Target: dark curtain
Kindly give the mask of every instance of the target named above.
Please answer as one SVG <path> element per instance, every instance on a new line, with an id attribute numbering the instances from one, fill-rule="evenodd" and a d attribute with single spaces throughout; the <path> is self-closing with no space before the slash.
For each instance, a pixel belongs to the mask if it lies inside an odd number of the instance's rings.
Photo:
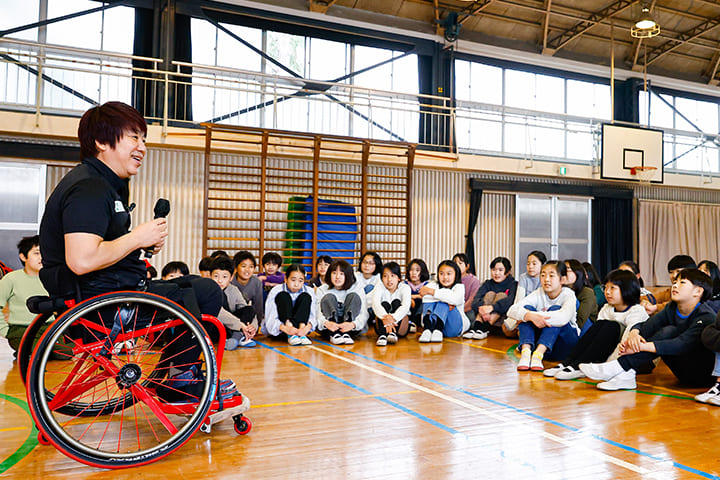
<path id="1" fill-rule="evenodd" d="M 472 189 L 470 195 L 470 207 L 468 224 L 468 228 L 466 236 L 466 242 L 465 253 L 468 257 L 470 262 L 470 267 L 469 271 L 474 274 L 476 274 L 475 263 L 475 249 L 473 237 L 479 215 L 482 196 L 482 189 Z"/>
<path id="2" fill-rule="evenodd" d="M 451 93 L 453 89 L 453 51 L 444 50 L 440 44 L 434 44 L 434 55 L 418 55 L 418 66 L 419 94 L 438 96 L 449 98 L 443 106 L 448 107 L 454 103 Z M 431 145 L 440 145 L 436 147 L 423 147 L 427 149 L 446 151 L 452 151 L 452 146 L 454 135 L 452 123 L 447 108 L 433 108 L 432 104 L 427 106 L 428 99 L 421 99 L 419 134 L 419 142 Z M 443 104 L 441 100 L 434 100 L 434 104 Z"/>
<path id="3" fill-rule="evenodd" d="M 596 197 L 592 202 L 592 262 L 602 280 L 608 272 L 618 267 L 620 263 L 626 260 L 633 260 L 633 217 L 632 198 L 618 198 Z"/>
<path id="4" fill-rule="evenodd" d="M 143 78 L 152 78 L 152 74 L 138 69 L 150 70 L 154 65 L 150 62 L 138 60 L 133 60 L 133 67 L 139 70 L 133 70 L 132 95 L 133 106 L 145 117 L 158 117 L 157 102 L 158 93 L 157 82 L 149 80 L 143 80 Z M 135 25 L 133 54 L 137 56 L 156 57 L 157 53 L 153 49 L 154 13 L 152 9 L 135 8 Z"/>

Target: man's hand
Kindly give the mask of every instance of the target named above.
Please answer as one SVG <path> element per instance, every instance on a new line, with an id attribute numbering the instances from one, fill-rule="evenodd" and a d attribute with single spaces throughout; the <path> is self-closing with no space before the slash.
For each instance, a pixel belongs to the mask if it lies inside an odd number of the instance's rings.
<path id="1" fill-rule="evenodd" d="M 168 235 L 167 218 L 158 218 L 139 225 L 132 230 L 130 234 L 135 236 L 139 248 L 146 248 L 153 247 L 153 252 L 156 253 L 162 249 Z"/>

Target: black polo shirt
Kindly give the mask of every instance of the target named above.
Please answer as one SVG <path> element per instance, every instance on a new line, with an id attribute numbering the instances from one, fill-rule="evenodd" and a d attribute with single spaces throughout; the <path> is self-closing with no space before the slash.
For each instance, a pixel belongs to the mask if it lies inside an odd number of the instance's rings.
<path id="1" fill-rule="evenodd" d="M 68 272 L 65 257 L 65 244 L 64 235 L 70 233 L 88 233 L 98 235 L 106 241 L 112 241 L 130 232 L 130 215 L 128 210 L 129 180 L 119 178 L 107 165 L 95 158 L 85 158 L 82 163 L 74 168 L 62 179 L 48 199 L 40 227 L 40 243 L 43 265 L 40 276 L 43 283 L 51 295 L 64 295 L 68 292 L 65 276 Z M 125 289 L 135 290 L 142 279 L 146 279 L 146 267 L 138 248 L 112 266 L 76 277 L 83 299 L 102 293 Z"/>

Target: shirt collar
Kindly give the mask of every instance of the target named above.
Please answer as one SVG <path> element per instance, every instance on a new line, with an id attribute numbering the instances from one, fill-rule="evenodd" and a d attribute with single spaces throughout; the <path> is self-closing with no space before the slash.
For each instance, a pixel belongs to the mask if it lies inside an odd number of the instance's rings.
<path id="1" fill-rule="evenodd" d="M 93 168 L 103 177 L 107 180 L 115 191 L 118 193 L 126 204 L 129 197 L 129 179 L 123 179 L 119 177 L 104 163 L 98 159 L 93 157 L 84 157 L 83 162 Z"/>

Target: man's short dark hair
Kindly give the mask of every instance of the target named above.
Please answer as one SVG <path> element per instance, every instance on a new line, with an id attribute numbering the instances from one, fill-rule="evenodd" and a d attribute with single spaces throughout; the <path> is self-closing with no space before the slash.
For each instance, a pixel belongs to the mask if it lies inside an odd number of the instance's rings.
<path id="1" fill-rule="evenodd" d="M 29 252 L 33 247 L 39 246 L 39 235 L 35 235 L 33 236 L 23 237 L 17 245 L 18 253 L 23 255 L 26 259 Z M 25 262 L 21 260 L 24 267 Z"/>
<path id="2" fill-rule="evenodd" d="M 235 254 L 232 260 L 233 265 L 236 269 L 239 265 L 239 264 L 248 259 L 252 261 L 253 266 L 257 266 L 257 262 L 255 256 L 251 252 L 247 251 L 240 251 Z"/>
<path id="3" fill-rule="evenodd" d="M 709 299 L 712 294 L 712 280 L 707 274 L 696 268 L 684 268 L 679 273 L 677 279 L 678 280 L 684 279 L 690 281 L 695 286 L 703 289 L 703 293 L 699 302 L 703 302 Z"/>
<path id="4" fill-rule="evenodd" d="M 161 277 L 164 277 L 171 273 L 180 272 L 184 276 L 189 274 L 189 269 L 186 263 L 179 261 L 171 261 L 165 265 L 162 269 L 161 273 Z"/>
<path id="5" fill-rule="evenodd" d="M 697 266 L 694 259 L 690 256 L 686 255 L 676 255 L 670 259 L 667 266 L 668 272 L 679 269 L 696 268 Z"/>
<path id="6" fill-rule="evenodd" d="M 210 272 L 211 271 L 221 270 L 229 272 L 231 275 L 234 271 L 234 267 L 232 262 L 229 257 L 219 256 L 212 260 L 211 268 Z"/>
<path id="7" fill-rule="evenodd" d="M 126 132 L 136 132 L 147 133 L 147 125 L 143 116 L 133 107 L 122 102 L 112 101 L 89 109 L 83 114 L 78 127 L 78 137 L 80 141 L 81 150 L 83 157 L 96 157 L 98 153 L 96 142 L 109 145 L 113 149 Z"/>
<path id="8" fill-rule="evenodd" d="M 268 252 L 263 255 L 262 260 L 262 265 L 269 264 L 267 263 L 273 264 L 279 267 L 280 266 L 282 265 L 282 258 L 278 253 L 274 252 Z"/>

